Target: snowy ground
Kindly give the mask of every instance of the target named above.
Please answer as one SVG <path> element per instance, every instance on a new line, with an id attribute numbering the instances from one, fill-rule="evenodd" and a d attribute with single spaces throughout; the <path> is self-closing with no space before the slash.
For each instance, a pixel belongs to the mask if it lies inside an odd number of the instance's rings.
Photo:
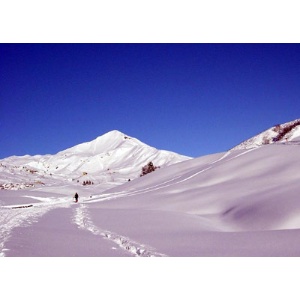
<path id="1" fill-rule="evenodd" d="M 298 143 L 291 144 L 274 144 L 251 149 L 239 150 L 202 157 L 173 165 L 109 190 L 99 193 L 97 186 L 76 186 L 71 182 L 63 186 L 43 187 L 14 191 L 1 190 L 0 241 L 0 256 L 64 257 L 77 256 L 85 257 L 134 256 L 212 257 L 287 256 L 299 257 L 300 253 L 300 226 L 299 183 L 300 179 L 299 166 L 300 156 Z M 74 203 L 72 199 L 75 187 L 80 196 L 79 203 Z"/>
<path id="2" fill-rule="evenodd" d="M 226 299 L 293 299 L 297 297 L 298 278 L 300 247 L 300 205 L 299 140 L 287 143 L 277 144 L 216 154 L 185 161 L 156 171 L 145 176 L 106 191 L 101 185 L 83 186 L 64 181 L 59 185 L 57 180 L 44 186 L 19 190 L 0 190 L 0 255 L 7 258 L 0 258 L 1 267 L 0 278 L 2 293 L 5 299 L 24 297 L 37 300 L 46 295 L 50 298 L 59 296 L 75 299 L 117 298 L 144 299 L 162 298 L 169 299 L 185 298 Z M 158 258 L 131 260 L 133 256 L 152 256 Z M 72 198 L 76 190 L 80 196 L 79 203 L 74 203 Z M 24 257 L 18 261 L 7 257 Z"/>

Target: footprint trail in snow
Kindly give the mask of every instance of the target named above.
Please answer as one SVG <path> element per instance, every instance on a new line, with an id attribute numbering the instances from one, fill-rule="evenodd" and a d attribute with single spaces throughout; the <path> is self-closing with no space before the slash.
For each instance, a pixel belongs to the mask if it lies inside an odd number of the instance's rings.
<path id="1" fill-rule="evenodd" d="M 135 256 L 144 257 L 163 257 L 167 255 L 156 252 L 153 248 L 143 245 L 131 240 L 127 237 L 111 232 L 107 230 L 104 230 L 98 227 L 93 223 L 89 214 L 88 209 L 85 204 L 80 204 L 75 210 L 73 221 L 78 227 L 80 229 L 87 230 L 96 235 L 98 235 L 105 239 L 107 239 L 117 244 L 119 247 Z"/>

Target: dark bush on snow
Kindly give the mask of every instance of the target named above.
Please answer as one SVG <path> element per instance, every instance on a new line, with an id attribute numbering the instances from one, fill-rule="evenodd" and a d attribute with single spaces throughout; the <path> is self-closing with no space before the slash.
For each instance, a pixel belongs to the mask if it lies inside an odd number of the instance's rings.
<path id="1" fill-rule="evenodd" d="M 140 174 L 140 178 L 141 177 L 156 170 L 156 169 L 160 167 L 154 166 L 152 162 L 150 162 L 142 168 L 142 173 Z"/>
<path id="2" fill-rule="evenodd" d="M 93 185 L 94 183 L 92 181 L 88 180 L 89 181 L 84 181 L 83 183 L 84 187 L 86 185 Z"/>
<path id="3" fill-rule="evenodd" d="M 278 135 L 272 140 L 275 142 L 282 140 L 286 134 L 290 132 L 291 130 L 300 125 L 300 120 L 298 120 L 290 124 L 285 127 L 280 126 L 280 125 L 275 126 L 275 130 L 274 131 L 278 132 Z"/>

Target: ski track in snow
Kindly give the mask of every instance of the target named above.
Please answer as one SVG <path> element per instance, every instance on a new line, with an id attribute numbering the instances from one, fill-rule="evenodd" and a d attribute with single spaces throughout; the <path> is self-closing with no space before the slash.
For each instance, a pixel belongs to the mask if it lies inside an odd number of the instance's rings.
<path id="1" fill-rule="evenodd" d="M 96 202 L 109 200 L 119 198 L 139 195 L 158 190 L 162 189 L 188 181 L 202 173 L 203 173 L 209 170 L 214 167 L 215 164 L 223 160 L 233 152 L 229 151 L 228 151 L 220 158 L 215 161 L 214 161 L 207 167 L 183 179 L 179 180 L 177 180 L 183 176 L 177 176 L 172 179 L 156 185 L 146 188 L 139 190 L 138 190 L 131 192 L 120 192 L 104 194 L 97 196 L 97 198 L 93 200 L 87 200 L 84 202 Z M 228 161 L 230 161 L 239 157 L 255 150 L 257 150 L 257 148 L 251 148 L 227 160 Z"/>
<path id="2" fill-rule="evenodd" d="M 152 248 L 136 242 L 132 240 L 127 237 L 102 229 L 98 227 L 93 223 L 88 211 L 88 209 L 85 204 L 81 204 L 75 209 L 75 213 L 73 218 L 73 222 L 77 225 L 79 229 L 81 229 L 89 231 L 95 235 L 98 235 L 115 243 L 121 248 L 126 251 L 136 256 L 141 257 L 165 257 L 166 255 L 157 252 Z"/>

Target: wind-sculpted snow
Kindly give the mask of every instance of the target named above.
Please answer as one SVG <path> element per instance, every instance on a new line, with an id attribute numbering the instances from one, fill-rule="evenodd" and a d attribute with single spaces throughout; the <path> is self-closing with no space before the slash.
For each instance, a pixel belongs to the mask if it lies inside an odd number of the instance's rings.
<path id="1" fill-rule="evenodd" d="M 104 194 L 91 198 L 89 202 L 105 201 L 101 206 L 124 208 L 136 206 L 151 209 L 158 207 L 169 210 L 178 211 L 204 216 L 211 215 L 218 216 L 224 230 L 229 231 L 297 229 L 300 225 L 300 219 L 297 214 L 300 210 L 297 196 L 300 177 L 298 170 L 298 165 L 293 162 L 300 159 L 297 147 L 293 145 L 272 145 L 247 150 L 231 151 L 213 161 L 203 165 L 196 170 L 171 175 L 171 171 L 180 167 L 180 164 L 169 167 L 164 173 L 168 173 L 170 178 L 163 180 L 163 176 L 148 175 L 152 185 L 144 186 L 145 181 L 137 181 L 122 187 L 115 188 Z M 192 164 L 197 165 L 196 160 L 183 163 L 181 165 Z M 199 158 L 199 164 L 203 158 Z M 114 200 L 110 204 L 109 200 Z"/>
<path id="2" fill-rule="evenodd" d="M 128 191 L 114 192 L 114 190 L 118 190 L 123 188 L 115 189 L 111 190 L 111 192 L 107 193 L 103 193 L 99 196 L 94 197 L 90 200 L 85 200 L 90 203 L 94 202 L 110 200 L 118 198 L 128 197 L 140 195 L 145 194 L 163 189 L 168 189 L 174 187 L 175 189 L 177 184 L 178 185 L 188 181 L 198 176 L 203 173 L 208 171 L 214 167 L 214 165 L 222 161 L 229 161 L 235 159 L 252 151 L 256 149 L 251 149 L 240 153 L 234 153 L 234 155 L 229 151 L 216 160 L 211 162 L 205 167 L 196 172 L 191 172 L 191 174 L 185 173 L 184 175 L 180 175 L 159 183 L 152 185 L 148 187 L 139 189 L 135 189 L 132 191 Z"/>

